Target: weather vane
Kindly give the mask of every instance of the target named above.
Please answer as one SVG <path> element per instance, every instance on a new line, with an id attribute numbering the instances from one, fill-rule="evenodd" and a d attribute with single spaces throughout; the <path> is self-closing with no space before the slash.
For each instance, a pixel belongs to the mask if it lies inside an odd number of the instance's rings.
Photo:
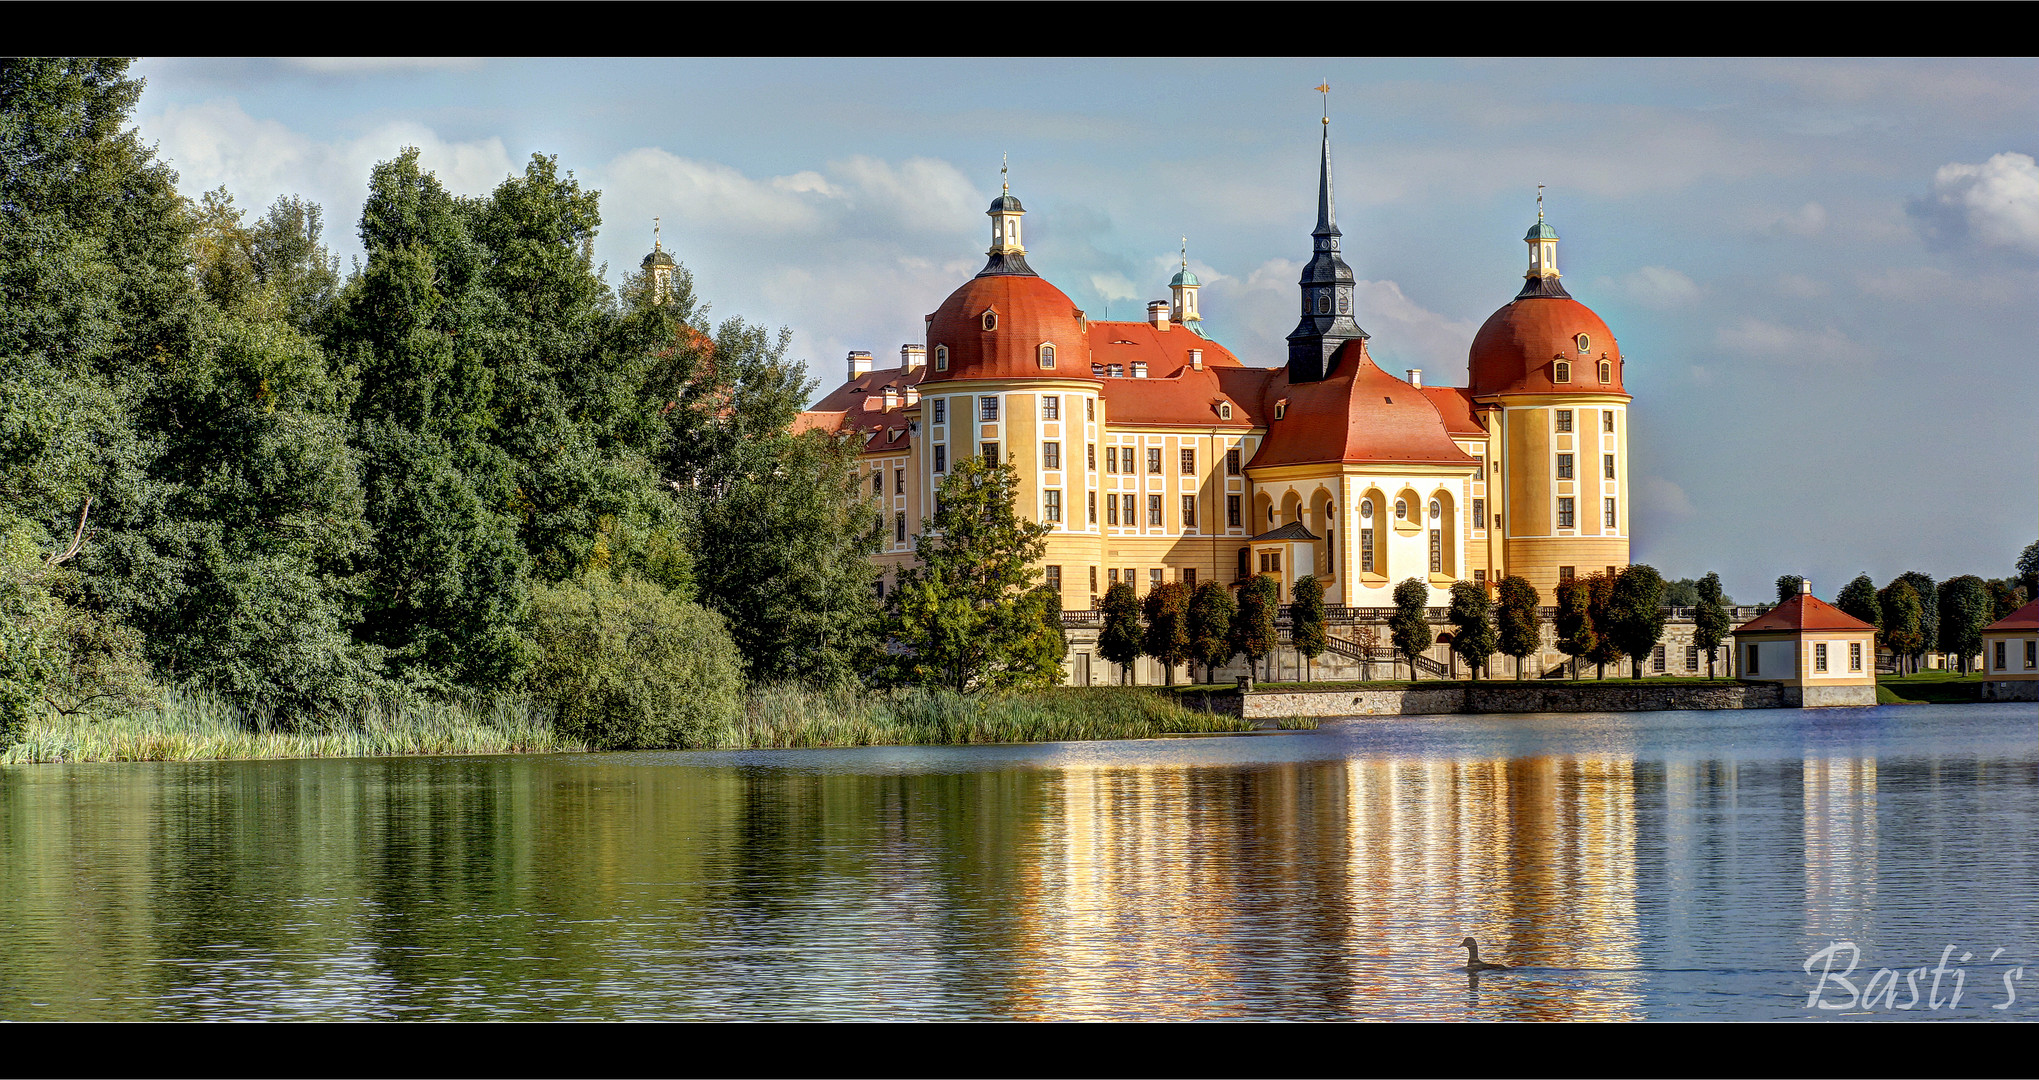
<path id="1" fill-rule="evenodd" d="M 661 250 L 660 241 L 660 217 L 655 215 L 654 218 L 654 224 L 655 250 Z"/>
<path id="2" fill-rule="evenodd" d="M 1314 88 L 1324 95 L 1323 100 L 1323 123 L 1328 126 L 1328 93 L 1330 88 L 1328 80 Z"/>
<path id="3" fill-rule="evenodd" d="M 1005 194 L 1009 194 L 1009 165 L 1007 161 L 1007 155 L 1002 152 L 1001 159 L 1001 169 L 1002 191 Z"/>
<path id="4" fill-rule="evenodd" d="M 1544 221 L 1544 193 L 1545 185 L 1540 182 L 1537 186 L 1538 192 L 1537 201 L 1539 222 Z"/>

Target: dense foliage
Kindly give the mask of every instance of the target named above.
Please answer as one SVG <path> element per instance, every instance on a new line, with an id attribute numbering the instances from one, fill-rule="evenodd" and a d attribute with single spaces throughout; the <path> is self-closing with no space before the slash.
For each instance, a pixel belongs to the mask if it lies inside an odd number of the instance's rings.
<path id="1" fill-rule="evenodd" d="M 1663 605 L 1664 582 L 1656 570 L 1648 565 L 1636 564 L 1621 569 L 1612 583 L 1607 609 L 1607 636 L 1621 653 L 1633 658 L 1632 678 L 1643 678 L 1643 666 L 1661 638 L 1666 620 L 1666 612 Z"/>
<path id="2" fill-rule="evenodd" d="M 1416 658 L 1431 646 L 1435 639 L 1427 618 L 1428 586 L 1420 578 L 1411 577 L 1398 584 L 1392 593 L 1396 608 L 1390 619 L 1390 635 L 1393 646 L 1408 662 L 1411 681 L 1419 678 L 1416 666 Z"/>
<path id="3" fill-rule="evenodd" d="M 1103 621 L 1098 640 L 1099 655 L 1106 661 L 1120 667 L 1121 683 L 1130 682 L 1134 664 L 1142 653 L 1141 603 L 1133 586 L 1129 581 L 1112 581 L 1100 604 Z"/>
<path id="4" fill-rule="evenodd" d="M 1233 653 L 1230 631 L 1237 607 L 1228 588 L 1214 581 L 1207 581 L 1198 586 L 1191 598 L 1188 623 L 1191 659 L 1204 667 L 1204 681 L 1212 681 L 1214 671 L 1228 663 Z"/>
<path id="5" fill-rule="evenodd" d="M 1706 655 L 1709 679 L 1715 677 L 1715 657 L 1718 649 L 1732 628 L 1732 620 L 1727 607 L 1729 603 L 1717 572 L 1708 572 L 1696 585 L 1697 602 L 1693 610 L 1694 629 L 1693 643 Z"/>
<path id="6" fill-rule="evenodd" d="M 1151 589 L 1143 604 L 1146 625 L 1141 647 L 1143 653 L 1154 658 L 1162 665 L 1165 683 L 1172 686 L 1174 669 L 1190 658 L 1189 615 L 1191 592 L 1187 586 L 1179 582 L 1167 582 Z"/>
<path id="7" fill-rule="evenodd" d="M 1514 658 L 1516 680 L 1522 679 L 1522 660 L 1541 648 L 1541 598 L 1533 584 L 1523 577 L 1511 575 L 1499 581 L 1495 650 Z"/>
<path id="8" fill-rule="evenodd" d="M 1489 660 L 1498 647 L 1498 633 L 1492 620 L 1493 614 L 1492 598 L 1484 585 L 1466 581 L 1456 581 L 1452 588 L 1448 617 L 1454 628 L 1451 651 L 1467 664 L 1474 678 L 1487 674 Z"/>
<path id="9" fill-rule="evenodd" d="M 602 750 L 704 745 L 710 733 L 732 722 L 741 713 L 742 663 L 723 618 L 647 580 L 628 575 L 619 582 L 594 572 L 579 580 L 536 586 L 531 605 L 538 655 L 533 676 L 539 695 L 554 707 L 560 733 Z"/>
<path id="10" fill-rule="evenodd" d="M 1262 573 L 1249 578 L 1238 590 L 1236 607 L 1229 631 L 1231 653 L 1246 656 L 1250 672 L 1255 670 L 1260 661 L 1271 653 L 1278 644 L 1277 611 L 1279 604 L 1279 588 L 1272 578 Z"/>
<path id="11" fill-rule="evenodd" d="M 1315 575 L 1305 575 L 1295 582 L 1292 590 L 1293 600 L 1290 607 L 1291 619 L 1291 640 L 1297 652 L 1311 664 L 1328 648 L 1323 584 Z"/>

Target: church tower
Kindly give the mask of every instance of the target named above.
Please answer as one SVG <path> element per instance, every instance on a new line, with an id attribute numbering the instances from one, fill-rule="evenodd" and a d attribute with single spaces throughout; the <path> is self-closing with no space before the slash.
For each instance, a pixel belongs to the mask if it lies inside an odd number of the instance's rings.
<path id="1" fill-rule="evenodd" d="M 1340 255 L 1340 233 L 1335 223 L 1327 108 L 1323 123 L 1318 218 L 1313 234 L 1313 256 L 1300 275 L 1301 321 L 1288 336 L 1288 371 L 1290 383 L 1318 382 L 1332 374 L 1333 358 L 1346 341 L 1370 337 L 1353 319 L 1354 275 Z M 1318 89 L 1328 94 L 1328 85 Z"/>
<path id="2" fill-rule="evenodd" d="M 1186 254 L 1186 238 L 1184 238 L 1180 270 L 1170 280 L 1171 296 L 1171 317 L 1173 321 L 1190 329 L 1200 336 L 1204 336 L 1200 323 L 1201 319 L 1197 296 L 1200 285 L 1198 278 L 1188 268 Z"/>
<path id="3" fill-rule="evenodd" d="M 672 301 L 673 279 L 676 263 L 671 255 L 663 251 L 660 236 L 660 220 L 654 217 L 654 250 L 641 261 L 641 268 L 648 277 L 652 291 L 654 304 L 662 306 Z"/>

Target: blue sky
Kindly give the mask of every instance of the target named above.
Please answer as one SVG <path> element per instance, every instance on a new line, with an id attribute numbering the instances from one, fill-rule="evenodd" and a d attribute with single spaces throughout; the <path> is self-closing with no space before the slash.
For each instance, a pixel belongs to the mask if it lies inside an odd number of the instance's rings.
<path id="1" fill-rule="evenodd" d="M 889 357 L 981 262 L 1002 153 L 1027 209 L 1029 262 L 1095 316 L 1132 318 L 1165 292 L 1182 235 L 1202 281 L 1205 328 L 1249 363 L 1278 364 L 1314 211 L 1319 82 L 1329 81 L 1339 214 L 1347 257 L 1361 281 L 1359 317 L 1384 368 L 1423 367 L 1427 382 L 1462 384 L 1472 334 L 1518 288 L 1541 182 L 1569 290 L 1608 321 L 1622 345 L 1633 412 L 1634 557 L 1676 578 L 1718 569 L 1738 600 L 1765 600 L 1778 573 L 1805 573 L 1827 597 L 1858 572 L 2003 575 L 2039 531 L 2039 369 L 2039 64 L 2031 61 L 759 60 L 385 60 L 146 60 L 138 125 L 196 193 L 223 185 L 251 212 L 288 193 L 321 202 L 335 251 L 359 253 L 354 228 L 370 167 L 412 144 L 452 190 L 477 195 L 543 152 L 604 195 L 599 253 L 618 281 L 649 250 L 652 215 L 715 315 L 792 328 L 795 353 L 827 385 L 853 347 Z"/>

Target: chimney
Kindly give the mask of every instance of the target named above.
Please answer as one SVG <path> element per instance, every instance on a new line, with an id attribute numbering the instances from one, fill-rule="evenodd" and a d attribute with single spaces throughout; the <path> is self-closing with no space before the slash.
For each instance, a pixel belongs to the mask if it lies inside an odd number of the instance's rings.
<path id="1" fill-rule="evenodd" d="M 1148 377 L 1148 364 L 1144 361 L 1134 361 L 1131 363 L 1132 375 L 1133 378 L 1144 379 Z"/>
<path id="2" fill-rule="evenodd" d="M 918 403 L 920 396 L 917 385 L 908 385 L 905 389 L 905 404 L 910 407 Z"/>
<path id="3" fill-rule="evenodd" d="M 1200 371 L 1204 370 L 1203 353 L 1201 349 L 1189 349 L 1188 353 L 1190 360 L 1192 369 L 1196 371 Z"/>
<path id="4" fill-rule="evenodd" d="M 926 346 L 919 344 L 906 344 L 901 346 L 901 370 L 912 371 L 923 367 L 926 362 Z"/>
<path id="5" fill-rule="evenodd" d="M 1167 331 L 1170 326 L 1170 301 L 1153 301 L 1147 307 L 1149 324 L 1162 331 Z"/>
<path id="6" fill-rule="evenodd" d="M 900 394 L 896 385 L 888 384 L 882 388 L 884 407 L 888 410 L 895 408 L 899 404 Z"/>
<path id="7" fill-rule="evenodd" d="M 1422 369 L 1406 369 L 1407 381 L 1414 388 L 1422 388 Z"/>
<path id="8" fill-rule="evenodd" d="M 869 373 L 873 370 L 873 362 L 871 354 L 867 351 L 853 350 L 848 353 L 848 377 L 852 380 Z"/>
<path id="9" fill-rule="evenodd" d="M 1801 579 L 1799 589 L 1800 594 L 1805 595 L 1811 595 L 1812 589 L 1809 579 Z"/>

